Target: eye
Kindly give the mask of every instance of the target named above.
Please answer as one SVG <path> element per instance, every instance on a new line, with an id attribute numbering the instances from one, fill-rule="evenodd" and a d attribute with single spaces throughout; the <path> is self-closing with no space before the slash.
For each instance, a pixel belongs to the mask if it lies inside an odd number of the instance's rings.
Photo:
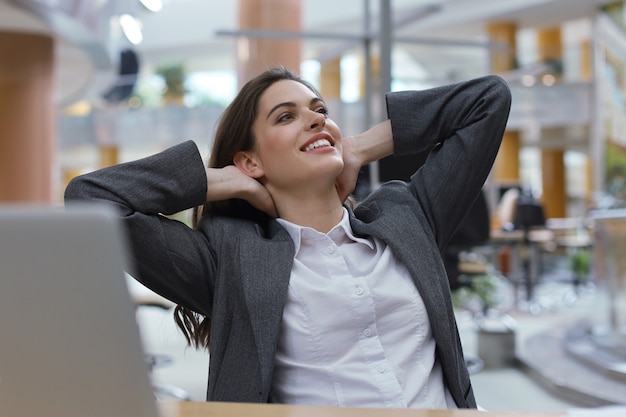
<path id="1" fill-rule="evenodd" d="M 284 122 L 293 119 L 293 117 L 291 113 L 283 113 L 277 117 L 277 122 Z"/>
<path id="2" fill-rule="evenodd" d="M 315 111 L 319 113 L 324 114 L 327 118 L 328 116 L 328 109 L 326 107 L 322 106 L 318 108 Z"/>

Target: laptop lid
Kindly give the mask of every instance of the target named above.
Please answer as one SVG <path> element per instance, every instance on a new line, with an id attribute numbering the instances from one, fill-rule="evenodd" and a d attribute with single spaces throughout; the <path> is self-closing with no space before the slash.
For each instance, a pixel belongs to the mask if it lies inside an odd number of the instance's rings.
<path id="1" fill-rule="evenodd" d="M 125 253 L 121 227 L 111 209 L 100 206 L 80 205 L 60 208 L 0 205 L 0 416 L 43 417 L 107 417 L 116 416 L 157 417 L 157 407 L 151 386 L 133 306 L 124 277 Z"/>

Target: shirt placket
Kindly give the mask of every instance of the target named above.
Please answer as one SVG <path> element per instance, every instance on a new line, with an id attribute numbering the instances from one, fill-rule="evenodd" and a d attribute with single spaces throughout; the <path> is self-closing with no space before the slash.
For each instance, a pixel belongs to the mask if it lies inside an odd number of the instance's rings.
<path id="1" fill-rule="evenodd" d="M 407 407 L 403 392 L 392 367 L 386 357 L 376 324 L 376 316 L 373 296 L 365 277 L 352 277 L 340 247 L 328 237 L 324 250 L 327 263 L 326 267 L 334 279 L 339 279 L 338 286 L 349 304 L 353 315 L 353 322 L 358 335 L 356 342 L 361 352 L 361 358 L 367 377 L 372 379 L 387 407 Z"/>

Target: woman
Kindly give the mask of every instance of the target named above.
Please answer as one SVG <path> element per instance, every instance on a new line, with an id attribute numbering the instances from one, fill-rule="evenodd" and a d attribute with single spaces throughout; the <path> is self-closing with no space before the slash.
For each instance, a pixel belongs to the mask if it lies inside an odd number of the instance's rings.
<path id="1" fill-rule="evenodd" d="M 430 90 L 391 93 L 386 96 L 389 119 L 358 135 L 342 138 L 339 128 L 328 116 L 325 103 L 313 87 L 283 68 L 272 68 L 246 84 L 224 114 L 216 134 L 209 168 L 205 168 L 194 142 L 186 142 L 149 157 L 97 171 L 75 179 L 67 186 L 66 201 L 81 200 L 105 201 L 117 207 L 128 231 L 137 280 L 180 305 L 178 320 L 192 344 L 207 346 L 211 331 L 208 400 L 225 401 L 302 403 L 347 406 L 436 408 L 476 406 L 451 305 L 450 291 L 440 253 L 480 190 L 497 154 L 508 116 L 511 95 L 504 81 L 494 76 Z M 397 181 L 383 185 L 353 209 L 343 203 L 355 186 L 360 166 L 388 155 L 429 151 L 429 158 L 408 183 Z M 194 229 L 162 216 L 203 205 L 202 216 Z"/>

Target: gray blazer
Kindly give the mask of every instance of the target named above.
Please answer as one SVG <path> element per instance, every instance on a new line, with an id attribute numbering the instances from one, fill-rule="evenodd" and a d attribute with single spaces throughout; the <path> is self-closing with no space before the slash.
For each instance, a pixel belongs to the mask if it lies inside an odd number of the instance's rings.
<path id="1" fill-rule="evenodd" d="M 172 214 L 204 203 L 207 184 L 202 160 L 193 142 L 186 142 L 149 157 L 97 171 L 74 179 L 66 189 L 65 200 L 101 200 L 117 206 L 126 226 L 134 262 L 134 276 L 144 284 L 173 301 L 212 318 L 208 390 L 207 399 L 218 401 L 267 402 L 269 398 L 278 333 L 294 256 L 294 245 L 288 233 L 274 220 L 264 227 L 252 221 L 225 217 L 205 217 L 196 230 L 159 214 Z M 440 253 L 482 187 L 491 169 L 505 129 L 511 100 L 509 87 L 497 76 L 489 76 L 458 84 L 428 90 L 390 93 L 386 96 L 388 114 L 391 121 L 396 155 L 430 151 L 425 163 L 408 182 L 394 181 L 386 183 L 349 212 L 351 225 L 356 235 L 377 237 L 385 241 L 408 269 L 426 305 L 446 383 L 457 405 L 462 408 L 476 406 L 451 303 L 450 290 Z"/>

